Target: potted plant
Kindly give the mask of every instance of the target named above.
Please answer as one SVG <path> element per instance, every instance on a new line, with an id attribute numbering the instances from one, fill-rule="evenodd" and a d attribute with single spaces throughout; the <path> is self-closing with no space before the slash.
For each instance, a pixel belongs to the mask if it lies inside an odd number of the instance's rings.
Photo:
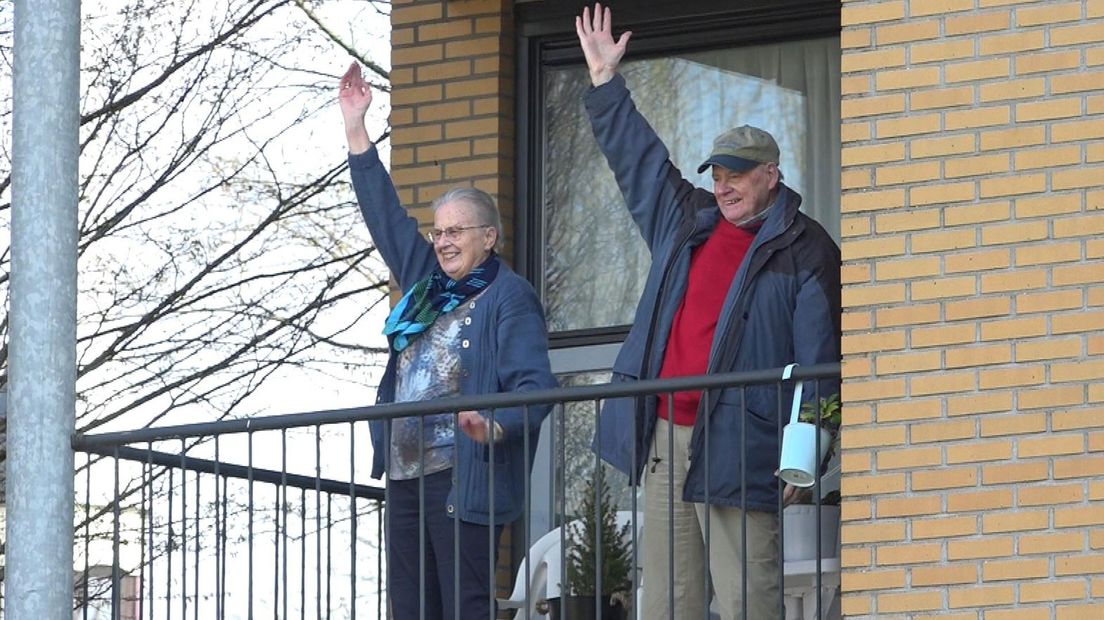
<path id="1" fill-rule="evenodd" d="M 798 490 L 791 504 L 785 508 L 783 521 L 784 533 L 784 545 L 783 554 L 786 560 L 814 560 L 817 554 L 816 535 L 817 509 L 812 486 Z M 802 405 L 798 421 L 815 426 L 818 416 L 820 420 L 822 456 L 819 460 L 819 466 L 822 470 L 839 448 L 839 429 L 841 422 L 841 403 L 838 393 L 820 398 L 818 402 L 807 402 Z M 836 557 L 839 526 L 839 508 L 840 496 L 837 489 L 822 496 L 820 506 L 821 558 Z M 831 476 L 839 470 L 824 472 L 823 478 Z"/>
<path id="2" fill-rule="evenodd" d="M 580 517 L 567 526 L 566 587 L 563 594 L 563 617 L 584 620 L 624 620 L 629 617 L 632 598 L 632 564 L 630 523 L 618 524 L 618 513 L 600 466 L 595 475 L 587 481 L 580 507 Z M 551 603 L 551 618 L 560 618 L 558 605 L 554 599 Z M 601 593 L 596 593 L 597 575 L 601 575 Z M 597 566 L 599 558 L 599 539 L 601 566 Z M 596 604 L 601 607 L 596 616 Z"/>

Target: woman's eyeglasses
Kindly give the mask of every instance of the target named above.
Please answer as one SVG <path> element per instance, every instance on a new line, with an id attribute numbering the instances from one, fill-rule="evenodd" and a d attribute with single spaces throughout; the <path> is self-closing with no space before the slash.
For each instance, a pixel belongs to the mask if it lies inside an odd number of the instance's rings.
<path id="1" fill-rule="evenodd" d="M 443 239 L 448 242 L 456 242 L 462 232 L 469 230 L 476 229 L 489 228 L 489 225 L 475 225 L 471 226 L 467 226 L 449 227 L 445 229 L 432 229 L 427 232 L 426 236 L 430 243 L 434 243 L 439 240 Z"/>

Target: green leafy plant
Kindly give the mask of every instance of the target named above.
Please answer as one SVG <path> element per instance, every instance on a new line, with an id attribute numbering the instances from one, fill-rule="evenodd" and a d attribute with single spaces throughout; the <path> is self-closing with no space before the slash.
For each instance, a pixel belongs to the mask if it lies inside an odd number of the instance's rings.
<path id="1" fill-rule="evenodd" d="M 827 397 L 821 397 L 817 403 L 811 401 L 802 404 L 799 414 L 799 422 L 814 423 L 819 415 L 822 426 L 833 432 L 838 429 L 842 421 L 841 406 L 839 394 L 833 394 Z"/>
<path id="2" fill-rule="evenodd" d="M 601 466 L 595 475 L 587 481 L 580 507 L 580 517 L 568 530 L 567 575 L 568 594 L 578 596 L 595 596 L 599 538 L 601 547 L 601 577 L 602 595 L 624 597 L 623 601 L 632 599 L 626 595 L 631 591 L 632 554 L 628 543 L 631 539 L 629 532 L 630 524 L 617 527 L 617 510 L 605 481 Z M 598 505 L 595 511 L 596 487 Z"/>

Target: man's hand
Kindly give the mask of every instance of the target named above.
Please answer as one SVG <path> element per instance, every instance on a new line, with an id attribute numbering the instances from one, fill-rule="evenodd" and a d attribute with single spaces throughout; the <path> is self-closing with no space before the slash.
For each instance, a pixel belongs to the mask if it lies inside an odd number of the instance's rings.
<path id="1" fill-rule="evenodd" d="M 609 9 L 596 2 L 592 19 L 589 8 L 584 8 L 582 16 L 576 18 L 576 30 L 587 62 L 593 86 L 597 87 L 609 81 L 615 74 L 620 61 L 623 56 L 632 33 L 625 31 L 615 43 L 613 39 L 611 13 Z"/>
<path id="2" fill-rule="evenodd" d="M 346 135 L 350 152 L 356 154 L 367 151 L 371 144 L 364 122 L 364 116 L 372 100 L 371 90 L 361 74 L 361 67 L 354 61 L 340 80 L 338 101 L 344 119 Z"/>
<path id="3" fill-rule="evenodd" d="M 476 411 L 463 411 L 458 414 L 458 421 L 460 428 L 469 438 L 479 443 L 487 443 L 492 434 L 490 421 L 485 418 Z M 494 441 L 501 440 L 503 432 L 500 426 L 496 422 L 494 434 Z"/>

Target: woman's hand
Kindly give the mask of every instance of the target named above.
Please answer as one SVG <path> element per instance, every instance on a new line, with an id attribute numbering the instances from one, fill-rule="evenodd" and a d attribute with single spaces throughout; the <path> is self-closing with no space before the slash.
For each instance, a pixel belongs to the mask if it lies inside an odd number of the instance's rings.
<path id="1" fill-rule="evenodd" d="M 372 101 L 372 93 L 362 74 L 361 69 L 357 63 L 353 62 L 340 80 L 338 101 L 345 124 L 345 130 L 350 153 L 357 154 L 367 151 L 371 144 L 364 122 L 364 116 Z"/>
<path id="2" fill-rule="evenodd" d="M 460 428 L 469 438 L 479 443 L 487 443 L 488 439 L 491 435 L 491 422 L 475 411 L 463 411 L 458 414 L 458 421 Z M 504 433 L 501 427 L 496 422 L 494 432 L 494 441 L 500 441 Z"/>

